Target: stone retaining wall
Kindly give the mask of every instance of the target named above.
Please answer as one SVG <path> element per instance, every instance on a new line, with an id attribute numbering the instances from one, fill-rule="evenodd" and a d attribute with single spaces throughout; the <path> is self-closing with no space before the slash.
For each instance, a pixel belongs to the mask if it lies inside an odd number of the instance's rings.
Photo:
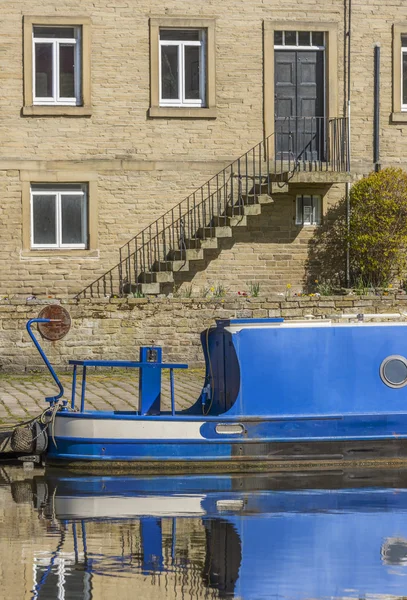
<path id="1" fill-rule="evenodd" d="M 71 301 L 61 301 L 62 305 L 69 311 L 72 319 L 72 328 L 66 337 L 58 342 L 43 342 L 44 347 L 53 364 L 60 370 L 67 369 L 69 359 L 138 359 L 139 346 L 153 343 L 163 346 L 164 360 L 188 362 L 191 367 L 203 367 L 203 361 L 199 333 L 219 318 L 254 318 L 283 317 L 287 319 L 310 318 L 338 318 L 343 314 L 374 313 L 403 315 L 400 320 L 407 320 L 407 295 L 392 294 L 385 296 L 280 297 L 260 298 L 248 297 L 202 298 L 118 299 Z M 43 364 L 25 329 L 26 320 L 37 316 L 45 303 L 60 302 L 56 300 L 19 302 L 14 300 L 0 302 L 0 372 L 6 373 L 43 370 Z"/>

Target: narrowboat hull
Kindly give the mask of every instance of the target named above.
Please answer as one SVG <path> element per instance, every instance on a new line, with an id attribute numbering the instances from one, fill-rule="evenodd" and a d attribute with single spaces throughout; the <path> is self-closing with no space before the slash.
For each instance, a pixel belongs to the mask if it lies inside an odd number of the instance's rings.
<path id="1" fill-rule="evenodd" d="M 210 471 L 221 470 L 234 471 L 251 470 L 255 471 L 294 467 L 300 464 L 302 469 L 331 468 L 339 465 L 400 464 L 407 461 L 407 414 L 375 415 L 333 416 L 316 418 L 258 419 L 221 420 L 212 417 L 199 419 L 191 417 L 139 417 L 135 415 L 100 412 L 76 413 L 57 413 L 46 458 L 48 464 L 68 465 L 75 468 L 130 468 L 155 471 L 201 470 Z M 222 432 L 233 431 L 234 426 L 240 433 L 230 434 Z"/>

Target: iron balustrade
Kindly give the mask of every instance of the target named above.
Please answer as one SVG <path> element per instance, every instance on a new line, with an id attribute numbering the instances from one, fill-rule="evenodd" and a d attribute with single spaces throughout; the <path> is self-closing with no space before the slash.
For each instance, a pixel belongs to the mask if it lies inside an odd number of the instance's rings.
<path id="1" fill-rule="evenodd" d="M 272 185 L 286 182 L 298 171 L 322 171 L 349 172 L 348 127 L 347 118 L 303 117 L 276 118 L 274 132 L 219 172 L 182 201 L 150 224 L 119 249 L 119 261 L 116 265 L 78 293 L 75 298 L 122 296 L 130 294 L 142 294 L 142 283 L 166 282 L 165 274 L 181 268 L 205 246 L 205 242 L 217 237 L 217 228 L 228 226 L 230 217 L 243 216 L 245 206 L 257 204 L 262 194 L 271 195 Z"/>
<path id="2" fill-rule="evenodd" d="M 289 164 L 295 163 L 295 171 L 335 171 L 340 172 L 349 171 L 349 162 L 347 128 L 347 119 L 343 118 L 307 117 L 308 116 L 294 117 L 276 117 L 275 124 L 275 151 L 277 159 Z"/>

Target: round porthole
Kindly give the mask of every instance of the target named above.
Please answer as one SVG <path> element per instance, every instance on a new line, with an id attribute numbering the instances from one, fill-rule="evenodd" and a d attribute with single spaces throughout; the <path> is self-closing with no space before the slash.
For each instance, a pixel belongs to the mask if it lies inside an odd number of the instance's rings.
<path id="1" fill-rule="evenodd" d="M 382 363 L 380 369 L 380 375 L 384 383 L 391 388 L 400 388 L 407 385 L 407 360 L 404 356 L 394 355 L 386 358 Z"/>

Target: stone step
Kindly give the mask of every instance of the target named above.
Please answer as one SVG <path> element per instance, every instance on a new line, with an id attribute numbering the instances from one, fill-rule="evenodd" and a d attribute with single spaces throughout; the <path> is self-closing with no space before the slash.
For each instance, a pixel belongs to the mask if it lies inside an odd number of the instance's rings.
<path id="1" fill-rule="evenodd" d="M 246 205 L 255 205 L 261 203 L 263 203 L 259 200 L 267 197 L 268 198 L 272 198 L 271 194 L 276 193 L 274 189 L 274 191 L 270 191 L 270 195 L 267 191 L 259 193 L 246 195 L 242 194 L 241 198 L 241 202 L 245 204 Z M 239 202 L 235 202 L 236 205 Z"/>
<path id="2" fill-rule="evenodd" d="M 223 227 L 227 226 L 231 227 L 246 226 L 247 224 L 244 215 L 240 216 L 240 215 L 237 211 L 236 215 L 232 215 L 232 209 L 227 209 L 230 214 L 226 216 L 222 216 L 214 217 L 212 221 L 212 225 L 216 227 Z"/>
<path id="3" fill-rule="evenodd" d="M 204 253 L 203 249 L 188 249 L 184 250 L 180 250 L 172 251 L 169 254 L 169 258 L 173 261 L 180 261 L 185 260 L 189 261 L 194 260 L 202 260 L 204 257 Z"/>
<path id="4" fill-rule="evenodd" d="M 189 271 L 189 262 L 185 260 L 170 260 L 157 262 L 153 265 L 153 272 L 167 272 L 174 271 L 172 272 Z"/>
<path id="5" fill-rule="evenodd" d="M 229 226 L 229 220 L 228 215 L 217 215 L 219 216 L 214 216 L 211 221 L 211 225 L 215 227 L 222 227 Z"/>
<path id="6" fill-rule="evenodd" d="M 249 197 L 244 199 L 245 204 L 252 206 L 255 205 L 260 204 L 271 204 L 275 201 L 273 197 L 268 195 L 269 194 L 258 194 L 260 195 L 253 196 L 249 196 Z"/>
<path id="7" fill-rule="evenodd" d="M 186 238 L 185 238 L 184 242 L 183 247 L 189 250 L 200 249 L 200 242 L 201 242 L 200 238 L 191 236 L 192 237 Z"/>
<path id="8" fill-rule="evenodd" d="M 230 227 L 246 227 L 247 225 L 247 216 L 243 215 L 242 216 L 238 215 L 234 216 L 229 217 L 229 223 Z"/>
<path id="9" fill-rule="evenodd" d="M 156 295 L 160 294 L 161 290 L 160 287 L 160 283 L 142 283 L 141 286 L 141 290 L 143 294 L 148 295 Z"/>
<path id="10" fill-rule="evenodd" d="M 203 239 L 196 237 L 194 238 L 190 238 L 185 240 L 186 247 L 189 249 L 218 249 L 218 241 L 216 237 Z"/>
<path id="11" fill-rule="evenodd" d="M 228 208 L 228 214 L 233 217 L 250 216 L 256 216 L 261 214 L 261 205 L 256 203 L 257 204 L 252 204 L 240 206 L 236 205 L 232 207 Z"/>
<path id="12" fill-rule="evenodd" d="M 259 204 L 261 205 L 266 204 L 273 204 L 274 202 L 274 200 L 272 196 L 265 194 L 261 194 L 263 195 L 259 195 L 257 199 Z M 286 189 L 285 194 L 288 190 L 288 186 L 287 185 L 287 191 Z"/>
<path id="13" fill-rule="evenodd" d="M 205 239 L 196 238 L 200 241 L 200 247 L 203 249 L 217 249 L 218 247 L 218 239 L 214 237 L 212 238 L 209 237 Z"/>
<path id="14" fill-rule="evenodd" d="M 205 239 L 214 237 L 219 238 L 228 238 L 232 237 L 232 229 L 228 226 L 224 226 L 220 227 L 215 225 L 214 227 L 210 227 L 200 228 L 198 231 L 198 236 Z"/>
<path id="15" fill-rule="evenodd" d="M 155 271 L 143 273 L 140 276 L 140 280 L 144 283 L 174 283 L 174 276 L 173 271 Z"/>

